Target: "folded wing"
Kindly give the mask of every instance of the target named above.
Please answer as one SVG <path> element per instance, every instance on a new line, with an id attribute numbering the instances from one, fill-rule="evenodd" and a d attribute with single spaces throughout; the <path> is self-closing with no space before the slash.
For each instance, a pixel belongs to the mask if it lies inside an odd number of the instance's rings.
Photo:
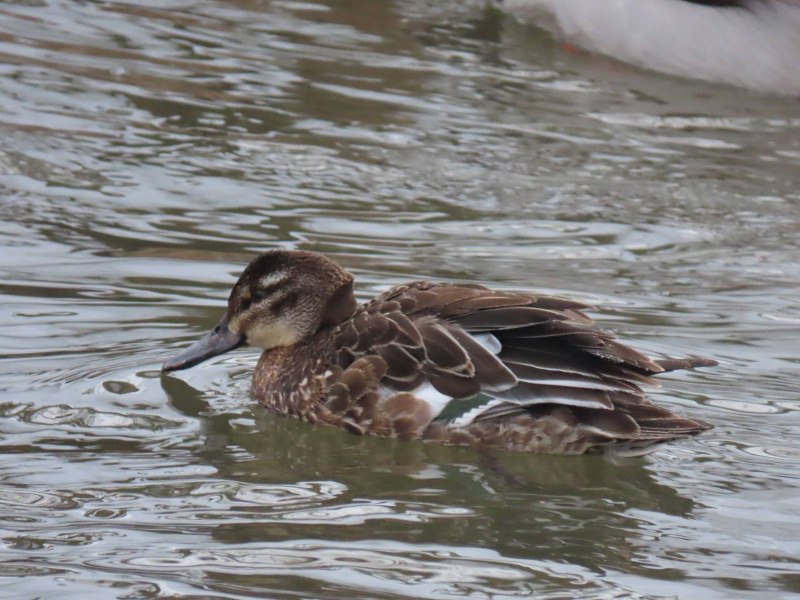
<path id="1" fill-rule="evenodd" d="M 357 316 L 347 322 L 336 338 L 337 361 L 343 368 L 362 356 L 381 356 L 387 367 L 381 384 L 398 392 L 412 392 L 430 403 L 434 419 L 446 419 L 453 427 L 512 418 L 521 414 L 544 414 L 555 406 L 568 406 L 582 427 L 613 439 L 667 439 L 706 430 L 706 424 L 680 417 L 668 410 L 652 406 L 640 386 L 651 381 L 650 376 L 668 370 L 715 364 L 707 359 L 670 359 L 657 362 L 616 340 L 610 333 L 597 329 L 583 311 L 589 306 L 567 299 L 510 292 L 498 292 L 482 286 L 417 282 L 392 289 L 363 307 Z"/>

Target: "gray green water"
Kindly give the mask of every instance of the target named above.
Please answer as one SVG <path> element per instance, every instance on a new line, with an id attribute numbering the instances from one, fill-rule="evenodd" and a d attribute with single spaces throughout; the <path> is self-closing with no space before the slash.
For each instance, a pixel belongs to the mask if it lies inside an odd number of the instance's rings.
<path id="1" fill-rule="evenodd" d="M 568 51 L 544 33 L 483 11 L 483 2 L 395 0 L 96 2 L 37 1 L 0 4 L 0 445 L 0 598 L 663 598 L 789 598 L 800 594 L 800 102 L 653 74 L 585 53 Z M 268 415 L 247 398 L 255 352 L 243 350 L 176 376 L 160 377 L 159 363 L 215 322 L 239 270 L 255 252 L 276 246 L 324 251 L 355 273 L 362 298 L 409 278 L 431 277 L 561 293 L 599 305 L 597 321 L 654 355 L 692 353 L 719 358 L 720 368 L 672 375 L 653 395 L 657 402 L 716 424 L 714 431 L 640 459 L 620 461 L 494 453 L 361 438 Z"/>

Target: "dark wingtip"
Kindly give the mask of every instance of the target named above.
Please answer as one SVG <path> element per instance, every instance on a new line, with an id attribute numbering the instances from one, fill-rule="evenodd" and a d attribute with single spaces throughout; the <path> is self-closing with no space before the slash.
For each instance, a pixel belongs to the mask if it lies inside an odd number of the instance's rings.
<path id="1" fill-rule="evenodd" d="M 698 433 L 704 432 L 714 428 L 714 425 L 711 424 L 707 422 L 695 419 L 691 419 L 698 425 Z"/>
<path id="2" fill-rule="evenodd" d="M 700 357 L 701 358 L 690 359 L 693 360 L 692 368 L 697 367 L 709 367 L 718 366 L 719 362 L 716 360 L 708 358 L 704 358 Z"/>
<path id="3" fill-rule="evenodd" d="M 666 372 L 683 369 L 688 369 L 702 367 L 711 367 L 716 366 L 720 363 L 714 359 L 699 357 L 689 357 L 691 358 L 677 359 L 664 359 L 653 361 Z"/>

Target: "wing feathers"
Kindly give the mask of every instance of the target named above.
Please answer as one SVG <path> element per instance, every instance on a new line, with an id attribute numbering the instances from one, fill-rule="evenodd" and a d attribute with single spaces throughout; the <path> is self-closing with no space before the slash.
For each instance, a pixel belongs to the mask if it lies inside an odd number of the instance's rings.
<path id="1" fill-rule="evenodd" d="M 521 381 L 518 385 L 504 391 L 492 392 L 492 396 L 524 405 L 530 405 L 546 403 L 562 404 L 572 406 L 580 406 L 599 409 L 612 410 L 614 405 L 608 391 L 600 389 L 583 388 L 569 385 L 565 386 L 534 383 Z"/>
<path id="2" fill-rule="evenodd" d="M 451 372 L 444 371 L 436 369 L 428 369 L 426 374 L 431 384 L 440 392 L 448 395 L 455 399 L 468 398 L 477 394 L 480 390 L 480 385 L 471 377 Z"/>
<path id="3" fill-rule="evenodd" d="M 482 390 L 487 391 L 503 390 L 512 387 L 518 383 L 518 379 L 508 366 L 503 363 L 498 357 L 484 346 L 483 341 L 478 339 L 459 328 L 454 327 L 449 331 L 468 355 L 473 366 L 475 379 L 479 384 Z M 494 337 L 494 341 L 500 346 L 499 342 Z M 491 340 L 485 343 L 490 344 Z"/>
<path id="4" fill-rule="evenodd" d="M 418 376 L 420 369 L 420 363 L 417 357 L 413 356 L 402 345 L 394 344 L 388 344 L 375 348 L 377 354 L 381 356 L 388 365 L 388 371 L 387 376 L 394 380 L 407 381 L 414 380 Z"/>
<path id="5" fill-rule="evenodd" d="M 386 317 L 394 322 L 398 328 L 398 332 L 393 342 L 410 348 L 418 348 L 422 346 L 422 338 L 421 334 L 415 325 L 406 315 L 398 311 L 387 313 Z"/>
<path id="6" fill-rule="evenodd" d="M 468 331 L 493 331 L 526 327 L 532 324 L 567 320 L 571 317 L 563 312 L 526 306 L 500 307 L 467 314 L 457 319 L 457 323 Z"/>
<path id="7" fill-rule="evenodd" d="M 717 364 L 702 358 L 653 360 L 616 340 L 612 334 L 595 328 L 582 310 L 590 307 L 572 300 L 519 293 L 494 291 L 479 285 L 416 283 L 394 288 L 361 308 L 360 312 L 339 327 L 334 347 L 339 366 L 345 369 L 332 400 L 336 403 L 343 390 L 362 398 L 372 378 L 347 370 L 348 365 L 364 356 L 378 356 L 386 366 L 381 385 L 402 392 L 387 406 L 396 416 L 396 429 L 419 431 L 422 416 L 453 415 L 451 423 L 496 422 L 519 415 L 544 415 L 558 407 L 570 411 L 578 426 L 601 438 L 630 440 L 645 439 L 658 440 L 702 431 L 708 425 L 651 405 L 639 385 L 651 382 L 650 375 L 665 371 Z M 419 410 L 411 397 L 430 407 L 430 411 Z M 415 391 L 428 389 L 427 393 L 414 396 Z M 462 410 L 454 403 L 465 403 Z"/>
<path id="8" fill-rule="evenodd" d="M 446 328 L 430 317 L 419 321 L 416 325 L 422 336 L 428 361 L 440 369 L 462 372 L 471 376 L 475 371 L 469 356 L 463 347 Z"/>

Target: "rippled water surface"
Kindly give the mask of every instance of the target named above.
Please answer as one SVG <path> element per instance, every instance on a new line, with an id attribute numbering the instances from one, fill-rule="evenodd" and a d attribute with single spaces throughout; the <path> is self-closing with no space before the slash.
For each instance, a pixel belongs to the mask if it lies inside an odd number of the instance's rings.
<path id="1" fill-rule="evenodd" d="M 545 33 L 485 9 L 483 2 L 395 0 L 100 2 L 35 0 L 0 4 L 0 270 L 2 358 L 0 370 L 0 598 L 300 597 L 305 598 L 787 598 L 800 593 L 800 105 L 799 101 L 662 76 L 564 47 Z M 534 456 L 368 439 L 272 416 L 248 399 L 249 374 L 258 355 L 245 349 L 198 368 L 162 378 L 158 365 L 216 321 L 238 271 L 256 252 L 274 246 L 324 251 L 355 273 L 362 298 L 403 280 L 429 277 L 556 292 L 597 304 L 597 321 L 654 355 L 690 353 L 718 357 L 721 367 L 665 377 L 655 400 L 716 425 L 715 430 L 640 459 Z"/>

